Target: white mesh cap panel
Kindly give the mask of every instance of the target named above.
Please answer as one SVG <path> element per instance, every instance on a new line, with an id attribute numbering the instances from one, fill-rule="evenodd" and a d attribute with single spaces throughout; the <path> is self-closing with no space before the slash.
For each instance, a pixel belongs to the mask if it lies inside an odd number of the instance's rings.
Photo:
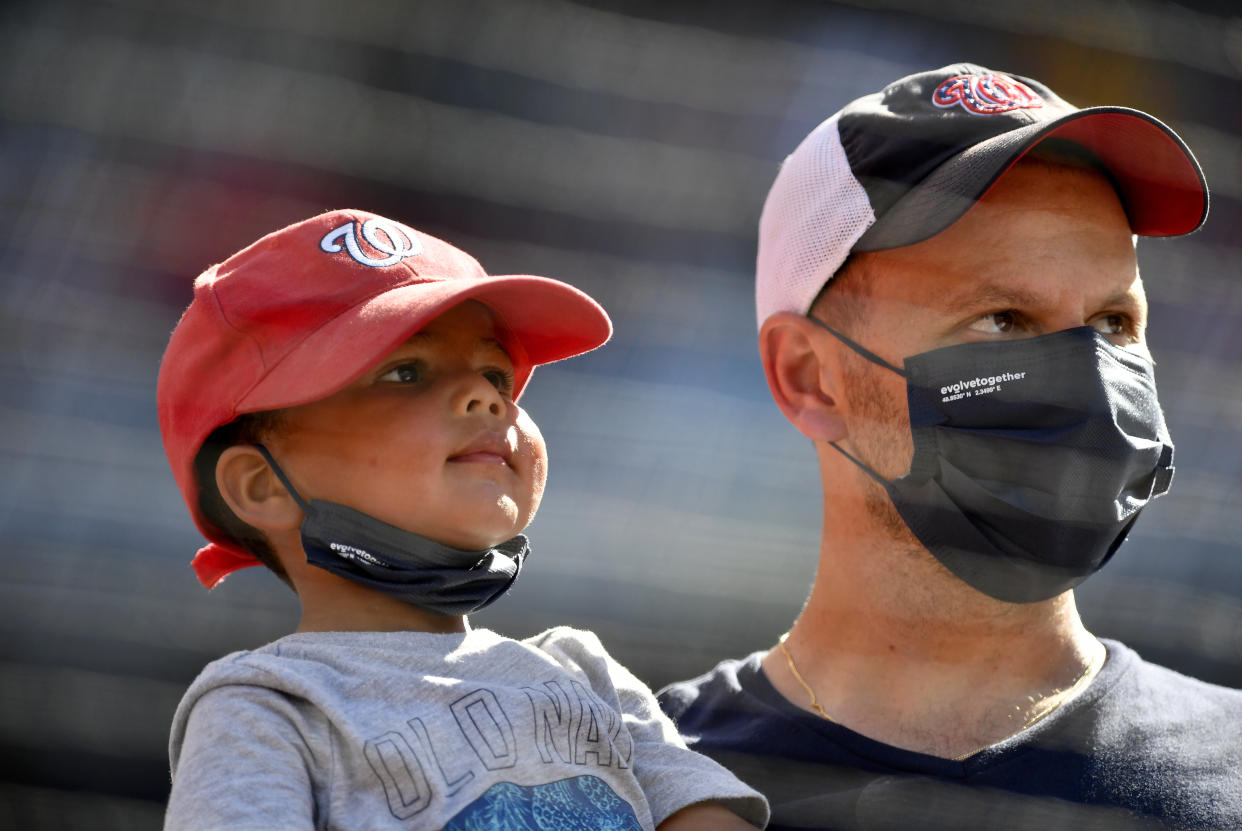
<path id="1" fill-rule="evenodd" d="M 756 277 L 757 318 L 760 326 L 771 315 L 781 310 L 805 314 L 819 291 L 845 260 L 852 245 L 876 219 L 866 193 L 853 174 L 838 134 L 839 112 L 812 131 L 784 162 L 770 190 L 760 218 Z"/>

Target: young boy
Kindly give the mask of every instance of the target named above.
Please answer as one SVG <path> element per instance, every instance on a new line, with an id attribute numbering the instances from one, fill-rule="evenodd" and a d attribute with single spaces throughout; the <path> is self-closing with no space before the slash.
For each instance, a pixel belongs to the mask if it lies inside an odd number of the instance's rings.
<path id="1" fill-rule="evenodd" d="M 192 561 L 199 578 L 210 589 L 237 568 L 264 563 L 295 589 L 303 611 L 298 631 L 258 650 L 233 654 L 210 664 L 190 687 L 176 712 L 170 742 L 173 783 L 165 824 L 168 829 L 412 829 L 747 828 L 767 822 L 763 799 L 707 758 L 687 751 L 647 688 L 608 656 L 592 634 L 559 627 L 522 643 L 469 627 L 464 615 L 498 599 L 519 575 L 528 550 L 522 531 L 538 508 L 546 476 L 545 446 L 533 421 L 515 403 L 535 366 L 588 351 L 607 341 L 612 327 L 600 306 L 582 292 L 546 277 L 487 275 L 473 258 L 438 239 L 365 212 L 335 210 L 272 233 L 201 275 L 162 361 L 158 392 L 161 429 L 174 475 L 198 527 L 210 542 Z"/>

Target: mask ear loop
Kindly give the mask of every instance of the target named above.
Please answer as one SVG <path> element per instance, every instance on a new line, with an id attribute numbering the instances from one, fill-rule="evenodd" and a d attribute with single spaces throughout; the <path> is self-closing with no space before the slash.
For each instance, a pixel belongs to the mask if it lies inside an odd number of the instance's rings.
<path id="1" fill-rule="evenodd" d="M 266 447 L 261 444 L 256 443 L 252 445 L 261 453 L 282 484 L 289 492 L 302 510 L 304 514 L 309 514 L 310 510 L 310 505 L 304 500 L 293 486 L 281 468 L 275 461 Z"/>
<path id="2" fill-rule="evenodd" d="M 905 378 L 909 377 L 906 371 L 890 363 L 846 336 L 820 319 L 808 314 L 807 319 L 829 332 L 840 341 L 868 361 L 883 367 Z M 887 491 L 892 484 L 877 473 L 867 465 L 841 447 L 834 441 L 829 444 L 871 477 Z"/>
<path id="3" fill-rule="evenodd" d="M 848 347 L 869 361 L 890 370 L 904 378 L 908 378 L 908 374 L 905 370 L 893 365 L 854 341 L 816 317 L 807 314 L 807 319 L 829 332 Z"/>
<path id="4" fill-rule="evenodd" d="M 864 463 L 839 446 L 838 442 L 829 442 L 830 445 L 852 462 L 859 468 L 871 477 L 887 491 L 889 490 L 891 483 L 885 479 Z"/>

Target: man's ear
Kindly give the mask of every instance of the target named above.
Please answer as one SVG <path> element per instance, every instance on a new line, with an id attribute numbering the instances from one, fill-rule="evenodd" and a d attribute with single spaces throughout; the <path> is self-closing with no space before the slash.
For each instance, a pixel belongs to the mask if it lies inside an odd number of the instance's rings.
<path id="1" fill-rule="evenodd" d="M 845 423 L 841 416 L 840 403 L 843 393 L 836 351 L 823 335 L 823 331 L 804 316 L 789 312 L 780 312 L 769 317 L 762 325 L 759 336 L 760 355 L 771 394 L 784 415 L 804 435 L 814 441 L 836 441 L 846 436 Z"/>
<path id="2" fill-rule="evenodd" d="M 298 529 L 304 517 L 300 508 L 259 451 L 251 445 L 233 445 L 222 453 L 216 465 L 216 483 L 222 498 L 237 517 L 249 525 L 262 531 L 285 531 Z"/>

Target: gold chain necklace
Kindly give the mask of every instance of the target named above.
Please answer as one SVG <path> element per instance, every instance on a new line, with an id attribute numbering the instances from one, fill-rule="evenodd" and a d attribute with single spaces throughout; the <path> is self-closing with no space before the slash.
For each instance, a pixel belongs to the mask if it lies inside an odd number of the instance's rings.
<path id="1" fill-rule="evenodd" d="M 786 641 L 790 634 L 788 631 L 780 636 L 778 643 L 793 676 L 806 692 L 810 700 L 810 705 L 813 711 L 828 722 L 837 723 L 826 712 L 819 703 L 813 690 L 799 672 L 786 645 Z"/>
<path id="2" fill-rule="evenodd" d="M 1040 721 L 1070 699 L 1091 680 L 1104 663 L 1107 651 L 1097 642 L 1099 648 L 1083 672 L 1072 685 L 1063 690 L 1055 690 L 1047 699 L 1048 703 L 1016 730 L 1002 739 L 952 758 L 956 761 L 963 760 L 997 743 L 1024 731 Z M 778 643 L 793 676 L 810 698 L 810 707 L 816 714 L 831 723 L 838 723 L 828 715 L 818 700 L 812 688 L 798 670 L 785 642 L 791 633 L 787 632 L 780 636 Z"/>

